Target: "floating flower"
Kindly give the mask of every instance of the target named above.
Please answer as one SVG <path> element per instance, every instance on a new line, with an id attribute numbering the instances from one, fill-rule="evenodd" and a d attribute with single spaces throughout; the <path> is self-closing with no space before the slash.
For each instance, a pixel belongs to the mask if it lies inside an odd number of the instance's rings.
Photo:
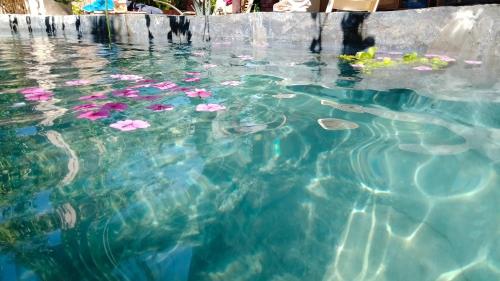
<path id="1" fill-rule="evenodd" d="M 112 94 L 117 97 L 125 97 L 129 98 L 131 97 L 135 97 L 139 96 L 139 92 L 138 90 L 130 89 L 126 89 L 122 90 L 118 90 L 114 91 L 113 92 Z"/>
<path id="2" fill-rule="evenodd" d="M 101 110 L 108 111 L 123 111 L 127 109 L 128 107 L 128 105 L 124 103 L 117 102 L 117 103 L 110 102 L 105 104 L 101 107 Z"/>
<path id="3" fill-rule="evenodd" d="M 465 63 L 471 65 L 481 65 L 482 63 L 482 61 L 472 60 L 464 60 Z"/>
<path id="4" fill-rule="evenodd" d="M 190 88 L 186 87 L 181 87 L 177 86 L 169 90 L 174 91 L 178 91 L 185 92 L 190 90 Z"/>
<path id="5" fill-rule="evenodd" d="M 201 74 L 201 72 L 186 72 L 185 74 L 189 76 L 200 76 Z"/>
<path id="6" fill-rule="evenodd" d="M 242 60 L 252 60 L 253 58 L 252 56 L 246 55 L 238 55 L 237 58 L 240 58 Z"/>
<path id="7" fill-rule="evenodd" d="M 217 67 L 217 65 L 215 64 L 205 64 L 203 67 L 206 69 Z"/>
<path id="8" fill-rule="evenodd" d="M 29 101 L 46 101 L 51 100 L 53 95 L 52 92 L 46 91 L 42 92 L 41 92 L 29 94 L 24 94 L 25 99 Z"/>
<path id="9" fill-rule="evenodd" d="M 152 86 L 158 89 L 162 90 L 166 90 L 174 88 L 177 86 L 176 84 L 170 81 L 164 81 L 166 82 L 162 82 L 154 84 Z"/>
<path id="10" fill-rule="evenodd" d="M 143 77 L 141 76 L 135 75 L 117 74 L 113 74 L 115 75 L 110 75 L 111 78 L 117 79 L 125 81 L 136 81 L 143 80 Z"/>
<path id="11" fill-rule="evenodd" d="M 140 120 L 122 120 L 124 121 L 119 121 L 110 125 L 110 127 L 123 131 L 129 131 L 150 127 L 150 125 L 148 122 Z"/>
<path id="12" fill-rule="evenodd" d="M 240 81 L 230 80 L 232 81 L 227 81 L 221 82 L 221 85 L 228 86 L 237 86 L 241 84 L 241 82 Z"/>
<path id="13" fill-rule="evenodd" d="M 446 62 L 453 62 L 457 60 L 455 59 L 445 55 L 433 54 L 425 54 L 424 56 L 428 58 L 438 58 L 443 61 Z"/>
<path id="14" fill-rule="evenodd" d="M 154 104 L 147 107 L 145 108 L 147 108 L 154 111 L 169 111 L 174 109 L 174 106 L 169 104 L 165 105 L 161 104 Z"/>
<path id="15" fill-rule="evenodd" d="M 22 90 L 21 90 L 18 92 L 24 95 L 29 94 L 31 94 L 44 93 L 49 92 L 42 88 L 32 87 L 30 88 L 26 88 Z"/>
<path id="16" fill-rule="evenodd" d="M 75 111 L 86 110 L 93 109 L 99 107 L 95 104 L 88 103 L 90 104 L 84 104 L 76 106 L 75 105 L 72 109 Z"/>
<path id="17" fill-rule="evenodd" d="M 34 88 L 27 88 L 19 91 L 19 93 L 23 94 L 26 100 L 31 101 L 46 101 L 52 99 L 53 93 L 42 88 L 32 87 Z"/>
<path id="18" fill-rule="evenodd" d="M 162 96 L 156 95 L 144 95 L 146 96 L 141 96 L 133 97 L 134 100 L 138 100 L 151 101 L 156 100 L 162 98 Z"/>
<path id="19" fill-rule="evenodd" d="M 216 104 L 200 104 L 196 106 L 196 111 L 203 112 L 213 112 L 227 109 L 222 105 Z"/>
<path id="20" fill-rule="evenodd" d="M 108 97 L 105 94 L 101 93 L 95 93 L 95 94 L 84 96 L 83 96 L 77 99 L 82 100 L 92 100 L 105 99 Z"/>
<path id="21" fill-rule="evenodd" d="M 186 94 L 189 97 L 197 98 L 195 97 L 203 98 L 207 98 L 211 96 L 211 94 L 210 92 L 205 90 L 206 89 L 195 89 L 192 91 L 187 91 Z"/>
<path id="22" fill-rule="evenodd" d="M 87 111 L 78 115 L 77 118 L 82 119 L 88 119 L 92 121 L 94 121 L 100 119 L 108 118 L 109 116 L 109 112 L 105 111 Z"/>
<path id="23" fill-rule="evenodd" d="M 431 67 L 427 66 L 416 66 L 418 67 L 413 67 L 414 70 L 421 71 L 432 71 L 433 69 Z"/>
<path id="24" fill-rule="evenodd" d="M 192 77 L 184 79 L 185 82 L 199 82 L 201 79 L 198 77 Z"/>
<path id="25" fill-rule="evenodd" d="M 359 69 L 366 67 L 362 64 L 351 64 L 351 67 Z"/>
<path id="26" fill-rule="evenodd" d="M 138 80 L 137 83 L 145 84 L 150 83 L 154 83 L 158 81 L 151 79 L 140 79 L 142 80 Z"/>
<path id="27" fill-rule="evenodd" d="M 439 56 L 440 59 L 445 62 L 455 62 L 456 60 L 456 59 L 443 55 L 444 56 Z"/>
<path id="28" fill-rule="evenodd" d="M 69 80 L 71 81 L 66 81 L 65 84 L 69 86 L 79 86 L 86 85 L 92 83 L 88 80 Z"/>

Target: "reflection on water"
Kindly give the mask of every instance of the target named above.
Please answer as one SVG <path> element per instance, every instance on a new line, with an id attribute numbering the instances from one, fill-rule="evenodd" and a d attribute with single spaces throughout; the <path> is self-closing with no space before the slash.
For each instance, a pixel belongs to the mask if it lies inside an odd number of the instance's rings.
<path id="1" fill-rule="evenodd" d="M 130 45 L 106 45 L 41 38 L 25 40 L 3 38 L 0 43 L 0 280 L 209 280 L 500 280 L 499 199 L 500 111 L 495 99 L 489 99 L 497 84 L 477 90 L 466 73 L 486 71 L 457 64 L 431 78 L 402 68 L 389 75 L 385 69 L 367 76 L 355 71 L 349 77 L 332 54 L 309 54 L 296 51 L 279 52 L 264 48 L 252 53 L 247 46 L 217 45 L 203 50 L 188 46 L 152 46 L 146 51 Z M 213 94 L 205 102 L 222 104 L 228 109 L 216 112 L 196 112 L 194 107 L 204 101 L 187 97 L 183 92 L 138 88 L 141 94 L 161 97 L 155 101 L 108 96 L 107 101 L 127 103 L 128 109 L 96 121 L 75 118 L 72 107 L 85 103 L 77 98 L 97 92 L 107 94 L 135 83 L 110 79 L 110 74 L 134 74 L 158 81 L 172 81 L 183 87 L 204 88 Z M 54 92 L 54 98 L 46 102 L 25 101 L 17 90 L 37 86 Z M 152 126 L 131 132 L 121 132 L 108 126 L 123 119 L 145 120 Z M 171 111 L 154 112 L 145 107 L 155 103 L 174 105 Z M 201 72 L 199 82 L 184 82 L 186 72 Z M 65 86 L 65 80 L 88 79 L 91 85 Z M 469 89 L 454 87 L 470 83 Z M 366 88 L 376 78 L 380 83 Z M 220 83 L 234 80 L 242 83 Z"/>

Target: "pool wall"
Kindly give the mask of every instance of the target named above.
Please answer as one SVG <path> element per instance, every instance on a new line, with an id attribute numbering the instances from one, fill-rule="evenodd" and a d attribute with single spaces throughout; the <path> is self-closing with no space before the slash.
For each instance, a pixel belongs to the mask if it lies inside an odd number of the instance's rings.
<path id="1" fill-rule="evenodd" d="M 403 51 L 410 50 L 422 52 L 445 52 L 464 57 L 500 58 L 500 5 L 478 5 L 462 7 L 442 7 L 426 9 L 384 12 L 370 14 L 348 13 L 254 13 L 223 16 L 175 16 L 132 14 L 110 16 L 111 38 L 118 42 L 136 44 L 190 43 L 196 45 L 208 42 L 219 44 L 247 41 L 257 47 L 276 46 L 291 46 L 315 52 L 330 50 L 344 52 L 347 44 L 354 51 L 376 44 L 380 48 Z M 0 36 L 10 35 L 23 37 L 42 34 L 49 37 L 63 37 L 73 39 L 105 41 L 108 37 L 105 15 L 85 16 L 52 16 L 0 15 Z"/>

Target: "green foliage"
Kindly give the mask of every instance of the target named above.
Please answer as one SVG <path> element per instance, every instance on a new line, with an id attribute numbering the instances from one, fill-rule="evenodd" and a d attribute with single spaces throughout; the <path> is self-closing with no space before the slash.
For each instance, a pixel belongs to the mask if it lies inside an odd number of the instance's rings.
<path id="1" fill-rule="evenodd" d="M 415 64 L 428 66 L 434 69 L 441 69 L 447 66 L 449 64 L 438 57 L 435 57 L 431 59 L 424 57 L 419 57 L 417 52 L 413 52 L 404 54 L 401 59 L 391 59 L 390 57 L 376 58 L 377 47 L 372 47 L 363 52 L 358 52 L 354 55 L 340 55 L 338 58 L 343 61 L 359 66 L 363 72 L 370 73 L 374 69 L 397 66 L 403 64 Z"/>
<path id="2" fill-rule="evenodd" d="M 411 52 L 413 53 L 408 53 L 403 55 L 403 61 L 407 63 L 412 63 L 417 61 L 418 59 L 418 54 L 415 52 Z"/>

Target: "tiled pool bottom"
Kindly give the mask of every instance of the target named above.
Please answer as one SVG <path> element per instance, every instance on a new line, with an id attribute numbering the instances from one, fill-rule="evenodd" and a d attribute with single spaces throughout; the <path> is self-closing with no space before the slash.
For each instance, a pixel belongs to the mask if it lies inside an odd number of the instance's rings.
<path id="1" fill-rule="evenodd" d="M 120 44 L 106 45 L 34 37 L 30 40 L 0 39 L 0 280 L 394 280 L 500 280 L 500 216 L 499 207 L 500 113 L 497 88 L 468 84 L 488 64 L 470 65 L 457 60 L 444 70 L 421 72 L 406 65 L 364 73 L 338 61 L 334 54 L 311 54 L 289 50 L 261 49 L 221 44 L 201 49 L 183 45 L 141 47 Z M 448 73 L 464 73 L 463 79 L 456 80 Z"/>

